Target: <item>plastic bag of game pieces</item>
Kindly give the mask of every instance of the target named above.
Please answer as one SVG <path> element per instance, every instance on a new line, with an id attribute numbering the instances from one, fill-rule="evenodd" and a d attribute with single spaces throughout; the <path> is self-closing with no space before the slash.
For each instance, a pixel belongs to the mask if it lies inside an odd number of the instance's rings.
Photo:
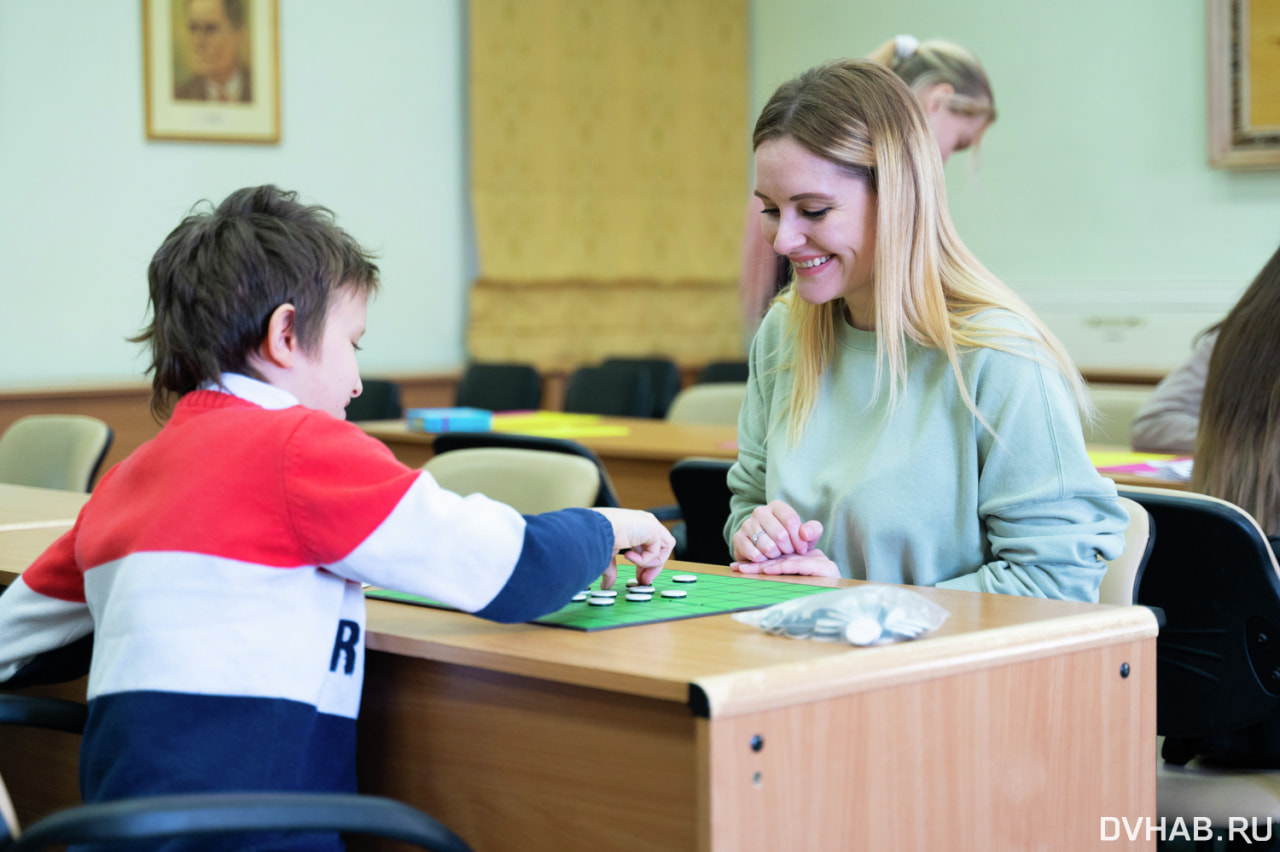
<path id="1" fill-rule="evenodd" d="M 791 599 L 764 609 L 733 614 L 734 619 L 773 634 L 799 639 L 807 638 L 824 641 L 845 641 L 860 646 L 892 643 L 916 638 L 937 629 L 950 615 L 946 609 L 911 590 L 894 586 L 868 584 L 855 587 Z"/>

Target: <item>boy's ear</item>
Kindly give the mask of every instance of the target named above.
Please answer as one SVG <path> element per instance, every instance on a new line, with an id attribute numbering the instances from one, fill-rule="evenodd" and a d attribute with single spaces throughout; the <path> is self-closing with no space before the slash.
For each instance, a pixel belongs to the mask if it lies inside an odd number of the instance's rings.
<path id="1" fill-rule="evenodd" d="M 270 365 L 287 370 L 293 366 L 300 352 L 300 346 L 295 327 L 296 307 L 290 303 L 284 303 L 274 310 L 269 319 L 267 333 L 258 350 L 259 355 Z"/>

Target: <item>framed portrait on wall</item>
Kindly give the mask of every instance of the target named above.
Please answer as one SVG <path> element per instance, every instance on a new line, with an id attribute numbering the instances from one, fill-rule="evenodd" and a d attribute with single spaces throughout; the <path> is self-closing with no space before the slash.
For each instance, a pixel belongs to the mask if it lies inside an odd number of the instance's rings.
<path id="1" fill-rule="evenodd" d="M 148 139 L 266 143 L 280 142 L 279 52 L 277 0 L 142 0 L 146 134 Z"/>
<path id="2" fill-rule="evenodd" d="M 1209 150 L 1211 166 L 1238 169 L 1280 168 L 1280 0 L 1206 0 L 1208 48 Z"/>

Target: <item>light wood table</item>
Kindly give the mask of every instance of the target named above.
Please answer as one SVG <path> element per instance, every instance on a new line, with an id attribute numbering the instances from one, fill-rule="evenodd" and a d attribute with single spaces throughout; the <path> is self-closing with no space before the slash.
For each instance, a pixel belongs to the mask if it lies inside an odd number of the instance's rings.
<path id="1" fill-rule="evenodd" d="M 843 850 L 1103 849 L 1101 817 L 1155 817 L 1155 620 L 1146 608 L 1101 606 L 917 588 L 952 613 L 939 632 L 915 642 L 872 648 L 778 638 L 720 616 L 588 633 L 531 625 L 498 625 L 461 614 L 370 600 L 366 681 L 359 736 L 360 790 L 406 800 L 445 821 L 481 852 L 500 850 Z M 0 769 L 24 816 L 75 800 L 75 738 L 55 733 L 37 738 L 0 732 Z M 55 535 L 51 529 L 0 533 L 0 582 L 8 580 Z M 83 697 L 83 682 L 41 692 Z M 849 585 L 851 581 L 808 580 L 819 585 Z"/>
<path id="2" fill-rule="evenodd" d="M 1176 490 L 1188 490 L 1189 482 L 1185 480 L 1148 476 L 1130 473 L 1108 471 L 1100 469 L 1100 473 L 1121 486 L 1131 486 L 1154 487 Z M 1125 446 L 1115 445 L 1090 444 L 1087 448 L 1090 452 L 1131 453 L 1131 449 Z"/>
<path id="3" fill-rule="evenodd" d="M 44 527 L 69 527 L 73 525 L 80 510 L 89 498 L 89 494 L 0 483 L 0 531 Z"/>
<path id="4" fill-rule="evenodd" d="M 648 508 L 675 503 L 669 482 L 669 472 L 674 462 L 687 457 L 737 458 L 736 426 L 673 423 L 659 419 L 602 417 L 598 425 L 626 427 L 626 435 L 586 436 L 572 439 L 596 452 L 609 472 L 622 505 L 631 508 Z M 409 430 L 403 421 L 366 421 L 358 424 L 369 434 L 384 442 L 402 462 L 412 467 L 419 467 L 432 456 L 433 434 Z"/>

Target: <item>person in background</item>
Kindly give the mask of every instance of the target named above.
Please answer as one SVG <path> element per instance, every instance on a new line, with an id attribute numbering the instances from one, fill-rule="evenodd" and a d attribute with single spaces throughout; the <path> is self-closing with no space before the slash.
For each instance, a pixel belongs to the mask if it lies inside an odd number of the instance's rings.
<path id="1" fill-rule="evenodd" d="M 1112 483 L 1099 475 L 1086 454 L 1079 411 L 1090 406 L 1082 378 L 1059 343 L 1023 302 L 979 263 L 957 236 L 946 208 L 942 158 L 918 97 L 886 67 L 866 60 L 844 60 L 810 70 L 777 90 L 764 108 L 754 130 L 756 186 L 764 238 L 795 267 L 796 283 L 772 305 L 751 345 L 749 382 L 738 426 L 739 455 L 729 474 L 731 513 L 724 532 L 740 573 L 813 574 L 1053 598 L 1094 601 L 1108 560 L 1120 555 L 1128 519 Z"/>
<path id="2" fill-rule="evenodd" d="M 989 79 L 977 58 L 963 47 L 939 38 L 921 42 L 911 35 L 899 35 L 876 48 L 868 58 L 890 69 L 909 85 L 922 105 L 937 143 L 944 166 L 953 153 L 977 147 L 985 131 L 996 119 L 994 98 Z M 761 206 L 754 195 L 748 203 L 744 226 L 743 255 L 740 271 L 740 297 L 745 330 L 753 335 L 770 302 L 792 279 L 792 269 L 786 258 L 775 253 L 761 237 L 758 225 Z"/>
<path id="3" fill-rule="evenodd" d="M 1227 500 L 1250 512 L 1269 536 L 1280 536 L 1280 252 L 1278 248 L 1235 306 L 1217 326 L 1199 408 L 1199 425 L 1195 440 L 1191 489 Z"/>
<path id="4" fill-rule="evenodd" d="M 1211 360 L 1224 320 L 1208 328 L 1197 337 L 1191 357 L 1171 372 L 1157 385 L 1149 398 L 1135 416 L 1131 426 L 1131 446 L 1137 452 L 1187 454 L 1195 449 L 1204 393 Z M 1245 294 L 1253 293 L 1253 288 L 1271 286 L 1260 282 L 1273 281 L 1280 276 L 1274 255 Z"/>

